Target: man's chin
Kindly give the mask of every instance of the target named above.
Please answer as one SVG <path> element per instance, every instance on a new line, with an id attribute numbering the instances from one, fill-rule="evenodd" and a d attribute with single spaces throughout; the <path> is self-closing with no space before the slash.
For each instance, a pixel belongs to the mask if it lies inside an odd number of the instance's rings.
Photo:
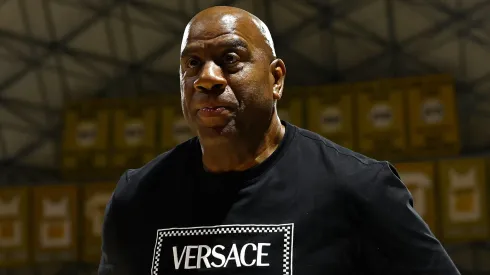
<path id="1" fill-rule="evenodd" d="M 232 128 L 228 125 L 213 125 L 211 126 L 202 126 L 198 128 L 199 135 L 214 136 L 225 136 L 232 133 L 233 131 L 229 128 Z"/>
<path id="2" fill-rule="evenodd" d="M 228 123 L 229 124 L 224 124 L 204 125 L 200 125 L 198 128 L 198 135 L 200 139 L 205 140 L 220 140 L 224 141 L 233 137 L 236 132 L 234 127 Z"/>

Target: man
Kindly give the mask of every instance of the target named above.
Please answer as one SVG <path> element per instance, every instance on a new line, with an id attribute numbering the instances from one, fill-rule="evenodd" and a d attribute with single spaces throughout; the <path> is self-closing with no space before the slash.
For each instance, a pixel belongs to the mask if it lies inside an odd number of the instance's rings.
<path id="1" fill-rule="evenodd" d="M 258 18 L 240 9 L 228 7 L 213 7 L 197 14 L 186 27 L 182 41 L 180 74 L 183 114 L 197 137 L 179 145 L 139 169 L 129 171 L 122 176 L 107 207 L 103 235 L 103 255 L 98 274 L 136 275 L 145 274 L 266 274 L 270 275 L 361 274 L 431 274 L 450 275 L 459 273 L 441 245 L 412 207 L 411 196 L 390 164 L 373 160 L 343 148 L 320 136 L 280 120 L 275 105 L 282 95 L 286 71 L 284 62 L 276 57 L 273 42 L 267 28 Z"/>

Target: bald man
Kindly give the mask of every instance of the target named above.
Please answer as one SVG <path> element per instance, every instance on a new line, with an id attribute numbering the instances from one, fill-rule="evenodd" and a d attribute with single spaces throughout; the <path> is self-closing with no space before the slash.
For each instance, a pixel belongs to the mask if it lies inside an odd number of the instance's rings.
<path id="1" fill-rule="evenodd" d="M 448 275 L 459 274 L 448 255 L 412 206 L 412 198 L 393 167 L 389 163 L 373 160 L 344 148 L 318 135 L 280 120 L 277 113 L 276 104 L 282 96 L 286 71 L 284 62 L 276 57 L 273 41 L 267 27 L 256 17 L 242 10 L 228 7 L 214 7 L 198 13 L 185 28 L 181 50 L 180 77 L 183 114 L 196 136 L 161 155 L 141 168 L 127 171 L 121 178 L 107 207 L 103 233 L 103 254 L 99 270 L 100 275 L 234 274 L 301 275 L 377 274 L 433 274 Z"/>

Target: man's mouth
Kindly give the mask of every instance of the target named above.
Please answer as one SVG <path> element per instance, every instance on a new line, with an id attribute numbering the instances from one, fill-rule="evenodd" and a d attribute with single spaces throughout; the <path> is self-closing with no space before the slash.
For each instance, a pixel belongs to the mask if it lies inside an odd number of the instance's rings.
<path id="1" fill-rule="evenodd" d="M 199 115 L 206 117 L 212 117 L 221 116 L 226 114 L 228 110 L 229 109 L 223 106 L 216 106 L 214 107 L 206 107 L 199 109 Z"/>
<path id="2" fill-rule="evenodd" d="M 199 109 L 206 112 L 208 112 L 222 111 L 226 110 L 226 107 L 221 106 L 217 106 L 215 107 L 206 107 Z"/>

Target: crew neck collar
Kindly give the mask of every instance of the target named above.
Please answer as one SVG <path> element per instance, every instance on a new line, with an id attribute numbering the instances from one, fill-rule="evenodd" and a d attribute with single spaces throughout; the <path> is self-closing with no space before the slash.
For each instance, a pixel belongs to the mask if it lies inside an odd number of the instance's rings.
<path id="1" fill-rule="evenodd" d="M 281 124 L 285 126 L 285 132 L 284 136 L 279 145 L 276 149 L 267 159 L 255 166 L 251 168 L 244 171 L 231 172 L 217 173 L 212 173 L 205 170 L 202 160 L 202 153 L 199 142 L 197 137 L 195 144 L 199 152 L 197 155 L 196 162 L 198 170 L 200 175 L 203 179 L 214 180 L 238 180 L 246 182 L 257 178 L 265 172 L 276 164 L 277 160 L 279 160 L 286 151 L 288 146 L 294 137 L 295 131 L 295 127 L 289 123 L 281 120 Z"/>

